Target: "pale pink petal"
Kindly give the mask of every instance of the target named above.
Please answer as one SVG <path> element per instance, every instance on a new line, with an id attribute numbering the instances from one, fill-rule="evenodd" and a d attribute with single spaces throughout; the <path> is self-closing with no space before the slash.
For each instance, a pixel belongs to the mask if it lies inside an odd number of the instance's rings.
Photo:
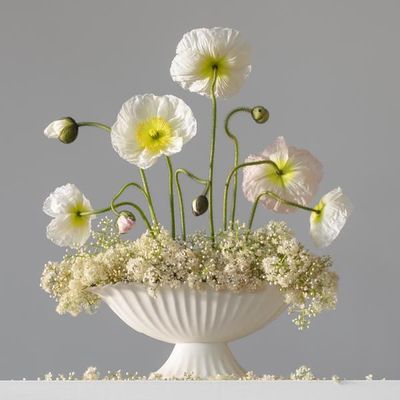
<path id="1" fill-rule="evenodd" d="M 122 214 L 118 217 L 117 222 L 118 229 L 120 234 L 124 234 L 128 232 L 134 228 L 135 224 L 135 220 Z"/>
<path id="2" fill-rule="evenodd" d="M 302 205 L 308 205 L 318 188 L 322 175 L 322 165 L 310 152 L 287 145 L 284 137 L 278 137 L 273 144 L 269 146 L 258 156 L 250 156 L 245 162 L 257 160 L 270 160 L 274 162 L 281 172 L 278 174 L 274 165 L 264 164 L 244 168 L 243 189 L 246 198 L 250 201 L 254 202 L 259 194 L 267 191 L 271 191 L 283 199 Z M 266 208 L 285 213 L 296 211 L 295 207 L 287 205 L 267 195 L 260 198 L 260 203 L 264 204 Z"/>

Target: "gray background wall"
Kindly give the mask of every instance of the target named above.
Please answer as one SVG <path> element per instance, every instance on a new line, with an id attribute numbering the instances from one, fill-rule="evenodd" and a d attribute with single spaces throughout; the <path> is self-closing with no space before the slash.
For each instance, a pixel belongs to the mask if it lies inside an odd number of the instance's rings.
<path id="1" fill-rule="evenodd" d="M 1 134 L 0 157 L 1 254 L 0 273 L 0 379 L 34 378 L 48 371 L 82 371 L 92 363 L 102 370 L 121 368 L 146 373 L 157 368 L 170 352 L 171 346 L 150 339 L 129 329 L 104 306 L 93 316 L 59 316 L 54 312 L 55 304 L 38 286 L 42 267 L 47 260 L 62 258 L 63 251 L 45 239 L 45 228 L 49 220 L 41 211 L 42 201 L 55 187 L 68 182 L 76 183 L 96 207 L 104 206 L 123 183 L 139 176 L 135 168 L 117 157 L 105 132 L 86 129 L 75 144 L 67 146 L 46 139 L 41 132 L 50 120 L 65 115 L 112 124 L 123 101 L 137 93 L 177 94 L 191 106 L 199 122 L 198 136 L 173 161 L 205 175 L 208 155 L 210 104 L 205 98 L 184 91 L 170 80 L 169 68 L 177 42 L 186 31 L 196 27 L 228 26 L 238 28 L 253 45 L 253 71 L 240 94 L 220 104 L 221 117 L 235 106 L 265 104 L 271 112 L 270 123 L 257 127 L 246 115 L 236 119 L 234 125 L 242 140 L 241 155 L 260 151 L 278 135 L 285 135 L 290 143 L 310 149 L 325 165 L 325 177 L 318 196 L 338 185 L 342 186 L 357 208 L 340 238 L 327 251 L 335 257 L 335 269 L 341 275 L 338 311 L 324 314 L 313 321 L 311 329 L 301 333 L 292 325 L 288 316 L 284 316 L 265 329 L 232 345 L 237 357 L 246 368 L 260 372 L 287 374 L 302 364 L 308 364 L 320 377 L 335 374 L 349 378 L 363 378 L 368 372 L 380 377 L 400 379 L 399 344 L 400 323 L 398 285 L 400 274 L 398 258 L 399 141 L 400 89 L 399 19 L 400 1 L 268 1 L 84 1 L 0 1 L 0 117 Z M 148 174 L 157 199 L 158 211 L 168 223 L 165 165 L 160 161 Z M 217 180 L 222 184 L 231 158 L 231 147 L 223 133 L 220 119 L 218 142 Z M 305 244 L 313 249 L 308 233 L 308 216 L 300 213 L 285 218 Z M 277 216 L 260 210 L 256 219 L 259 225 Z M 250 204 L 240 197 L 240 216 L 247 217 Z M 197 193 L 198 187 L 189 184 L 185 189 L 189 200 Z M 192 220 L 192 230 L 207 225 L 207 219 Z"/>

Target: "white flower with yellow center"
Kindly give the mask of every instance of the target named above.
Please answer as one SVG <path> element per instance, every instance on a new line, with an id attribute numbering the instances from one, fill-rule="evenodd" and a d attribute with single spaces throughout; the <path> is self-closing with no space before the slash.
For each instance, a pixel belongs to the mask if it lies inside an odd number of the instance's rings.
<path id="1" fill-rule="evenodd" d="M 171 64 L 170 72 L 173 80 L 180 84 L 184 89 L 204 95 L 210 96 L 215 72 L 217 75 L 215 89 L 215 95 L 218 97 L 228 97 L 237 93 L 241 87 L 251 70 L 250 59 L 250 48 L 248 44 L 242 40 L 242 35 L 238 31 L 228 28 L 199 28 L 191 31 L 185 34 L 177 46 L 176 55 Z"/>
<path id="2" fill-rule="evenodd" d="M 320 213 L 312 212 L 310 218 L 310 233 L 317 247 L 325 247 L 331 244 L 333 240 L 335 240 L 344 226 L 352 210 L 352 206 L 350 200 L 343 194 L 341 187 L 334 189 L 322 197 L 319 203 L 313 208 Z"/>
<path id="3" fill-rule="evenodd" d="M 269 191 L 274 193 L 283 199 L 303 205 L 307 205 L 315 194 L 322 178 L 323 170 L 322 164 L 308 151 L 304 149 L 299 149 L 293 146 L 287 146 L 285 139 L 279 136 L 274 143 L 266 148 L 261 155 L 254 156 L 249 156 L 245 162 L 249 162 L 266 160 L 270 160 L 274 162 L 278 168 L 270 164 L 262 164 L 250 166 L 244 168 L 243 189 L 245 196 L 249 201 L 255 202 L 259 194 Z M 275 211 L 285 213 L 295 211 L 295 208 L 267 195 L 259 199 L 266 207 Z"/>
<path id="4" fill-rule="evenodd" d="M 196 135 L 197 123 L 191 110 L 184 101 L 172 95 L 158 96 L 151 94 L 146 94 L 133 97 L 124 103 L 111 130 L 111 139 L 114 148 L 123 159 L 144 169 L 151 167 L 161 155 L 170 156 L 181 151 L 183 145 Z"/>
<path id="5" fill-rule="evenodd" d="M 87 241 L 90 236 L 91 228 L 91 220 L 95 217 L 92 215 L 81 215 L 93 211 L 89 201 L 79 190 L 74 184 L 66 184 L 66 185 L 56 188 L 54 192 L 50 194 L 43 204 L 43 211 L 53 219 L 47 227 L 47 238 L 59 246 L 77 248 L 81 246 Z"/>

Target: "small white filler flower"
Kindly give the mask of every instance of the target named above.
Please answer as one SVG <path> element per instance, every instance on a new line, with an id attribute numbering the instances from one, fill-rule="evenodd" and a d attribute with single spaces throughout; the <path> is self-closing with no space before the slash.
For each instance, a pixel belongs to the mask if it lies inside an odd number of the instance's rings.
<path id="1" fill-rule="evenodd" d="M 170 70 L 171 76 L 173 80 L 189 91 L 198 93 L 202 95 L 211 96 L 212 85 L 214 77 L 214 73 L 217 74 L 215 89 L 215 96 L 224 98 L 232 96 L 238 92 L 251 71 L 250 58 L 250 47 L 247 43 L 243 41 L 242 36 L 238 31 L 228 28 L 202 28 L 195 29 L 185 34 L 179 43 L 176 50 L 176 55 L 172 62 Z"/>
<path id="2" fill-rule="evenodd" d="M 352 210 L 352 206 L 350 200 L 343 194 L 342 190 L 339 186 L 323 196 L 318 204 L 313 208 L 320 211 L 318 212 L 320 213 L 312 212 L 310 218 L 310 233 L 317 247 L 326 247 L 332 243 L 337 237 L 344 226 Z"/>
<path id="3" fill-rule="evenodd" d="M 269 146 L 259 155 L 252 155 L 247 158 L 246 162 L 269 160 L 273 161 L 279 169 L 277 170 L 272 164 L 263 164 L 248 166 L 244 168 L 243 182 L 243 191 L 246 198 L 251 202 L 255 202 L 258 195 L 269 190 L 283 199 L 303 205 L 307 205 L 316 193 L 323 174 L 323 169 L 322 165 L 309 151 L 291 146 L 287 145 L 284 137 L 278 137 L 273 144 Z M 281 213 L 294 212 L 296 208 L 286 204 L 270 196 L 264 196 L 259 201 L 267 208 Z"/>
<path id="4" fill-rule="evenodd" d="M 91 228 L 91 221 L 94 217 L 94 215 L 85 214 L 94 211 L 89 201 L 79 190 L 74 184 L 67 184 L 57 188 L 48 197 L 45 201 L 43 207 L 43 211 L 53 219 L 47 227 L 47 237 L 57 245 L 65 247 L 77 248 L 81 246 L 87 241 L 90 236 Z"/>
<path id="5" fill-rule="evenodd" d="M 111 134 L 112 145 L 121 158 L 144 169 L 151 167 L 161 155 L 168 156 L 180 152 L 184 144 L 196 135 L 197 123 L 189 106 L 182 100 L 172 95 L 158 96 L 151 94 L 146 94 L 133 97 L 124 103 L 118 115 L 117 120 L 112 127 Z"/>

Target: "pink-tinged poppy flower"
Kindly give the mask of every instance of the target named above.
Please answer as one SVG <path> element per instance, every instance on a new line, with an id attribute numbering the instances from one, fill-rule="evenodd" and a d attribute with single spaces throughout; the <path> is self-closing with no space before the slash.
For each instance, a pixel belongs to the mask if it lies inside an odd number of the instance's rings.
<path id="1" fill-rule="evenodd" d="M 269 164 L 263 164 L 245 167 L 242 187 L 245 196 L 250 202 L 255 202 L 258 195 L 269 190 L 283 199 L 303 205 L 307 205 L 316 193 L 323 174 L 323 169 L 322 165 L 309 151 L 291 146 L 287 145 L 284 137 L 278 137 L 273 144 L 269 146 L 259 155 L 252 155 L 247 158 L 246 162 L 266 160 L 271 160 L 276 164 L 277 168 L 273 165 Z M 277 212 L 286 213 L 291 212 L 297 209 L 269 196 L 263 196 L 259 201 L 267 208 Z"/>

